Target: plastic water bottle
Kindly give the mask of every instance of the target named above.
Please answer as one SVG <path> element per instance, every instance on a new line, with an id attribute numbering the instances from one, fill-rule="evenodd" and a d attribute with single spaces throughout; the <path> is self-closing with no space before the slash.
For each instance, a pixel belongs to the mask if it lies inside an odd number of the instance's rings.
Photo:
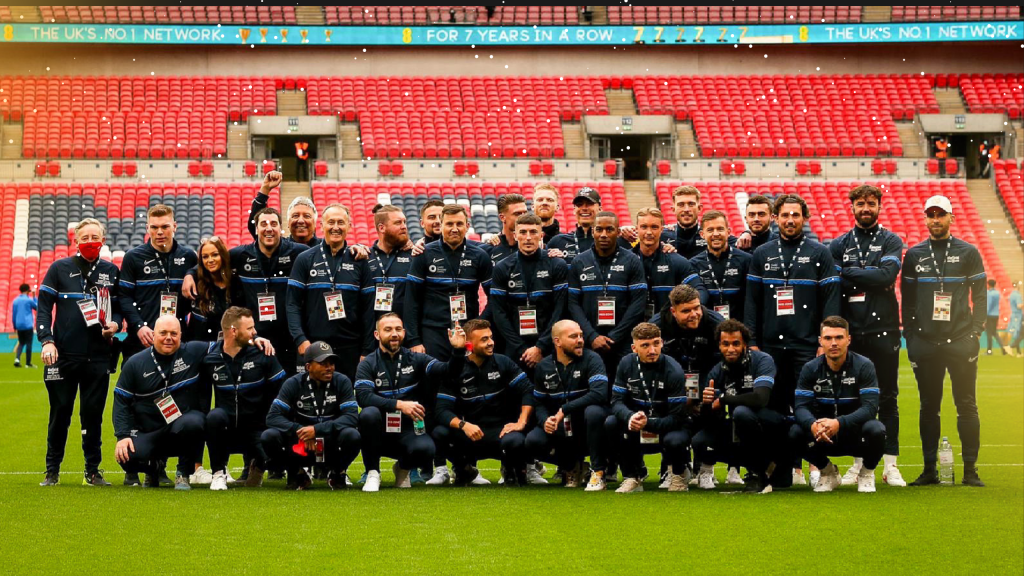
<path id="1" fill-rule="evenodd" d="M 938 454 L 939 470 L 939 478 L 941 484 L 947 484 L 951 485 L 955 484 L 954 459 L 953 451 L 947 437 L 943 437 L 940 446 Z"/>
<path id="2" fill-rule="evenodd" d="M 414 431 L 415 435 L 419 436 L 425 434 L 425 422 L 422 418 L 418 420 L 414 420 Z"/>

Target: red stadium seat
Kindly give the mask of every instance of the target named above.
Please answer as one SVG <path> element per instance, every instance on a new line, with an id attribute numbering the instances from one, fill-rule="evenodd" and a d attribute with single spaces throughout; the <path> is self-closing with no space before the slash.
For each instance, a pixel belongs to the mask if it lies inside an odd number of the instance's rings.
<path id="1" fill-rule="evenodd" d="M 385 160 L 379 162 L 378 167 L 378 171 L 380 175 L 386 177 L 391 176 L 392 172 L 392 166 L 390 162 Z"/>
<path id="2" fill-rule="evenodd" d="M 256 176 L 257 168 L 256 162 L 252 161 L 246 161 L 243 166 L 243 174 L 247 177 L 252 177 Z"/>
<path id="3" fill-rule="evenodd" d="M 326 177 L 328 173 L 328 163 L 325 161 L 319 160 L 314 162 L 314 173 L 316 177 L 321 178 Z"/>

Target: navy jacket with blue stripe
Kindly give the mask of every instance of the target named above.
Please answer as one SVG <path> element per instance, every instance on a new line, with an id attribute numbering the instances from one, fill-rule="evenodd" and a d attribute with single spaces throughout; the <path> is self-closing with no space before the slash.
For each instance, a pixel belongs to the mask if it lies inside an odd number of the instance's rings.
<path id="1" fill-rule="evenodd" d="M 903 241 L 894 233 L 877 225 L 866 231 L 858 227 L 833 240 L 829 247 L 837 270 L 841 278 L 841 303 L 842 315 L 850 324 L 850 332 L 854 335 L 874 335 L 884 332 L 899 336 L 899 306 L 895 290 L 896 280 L 900 273 Z M 864 294 L 864 302 L 851 302 L 851 296 Z M 865 256 L 865 262 L 859 262 L 862 252 Z"/>
<path id="2" fill-rule="evenodd" d="M 714 336 L 716 327 L 724 321 L 723 317 L 707 307 L 703 307 L 701 319 L 696 329 L 686 329 L 680 326 L 672 314 L 670 307 L 668 305 L 652 318 L 650 322 L 660 327 L 663 344 L 662 354 L 676 360 L 685 372 L 695 372 L 699 374 L 700 382 L 704 382 L 715 365 L 721 358 L 718 344 Z"/>
<path id="3" fill-rule="evenodd" d="M 370 250 L 368 262 L 375 289 L 377 285 L 389 284 L 394 288 L 391 312 L 403 317 L 406 297 L 407 276 L 412 264 L 412 249 L 394 249 L 391 254 L 384 252 L 379 246 L 379 242 L 374 242 Z M 374 311 L 375 320 L 389 312 L 383 311 Z"/>
<path id="4" fill-rule="evenodd" d="M 335 371 L 331 381 L 327 383 L 317 383 L 309 378 L 308 374 L 298 374 L 287 379 L 282 386 L 278 396 L 273 401 L 266 417 L 266 425 L 287 435 L 289 439 L 294 438 L 300 428 L 312 425 L 318 437 L 336 434 L 345 428 L 356 428 L 358 424 L 358 408 L 351 381 L 344 375 Z"/>
<path id="5" fill-rule="evenodd" d="M 494 270 L 488 307 L 491 311 L 496 326 L 503 338 L 506 354 L 513 358 L 519 358 L 530 347 L 537 345 L 544 355 L 553 353 L 551 331 L 554 323 L 562 319 L 566 314 L 568 287 L 568 266 L 561 258 L 550 258 L 546 250 L 538 250 L 528 256 L 518 252 L 500 262 Z M 526 306 L 529 300 L 529 305 L 537 309 L 537 335 L 520 336 L 519 307 Z"/>
<path id="6" fill-rule="evenodd" d="M 663 230 L 663 241 L 670 243 L 677 249 L 677 253 L 686 259 L 691 259 L 705 250 L 707 246 L 706 241 L 700 234 L 700 224 L 698 223 L 688 228 L 682 228 L 678 223 Z M 728 244 L 733 247 L 738 238 L 730 235 L 728 238 Z"/>
<path id="7" fill-rule="evenodd" d="M 171 250 L 168 254 L 159 253 L 149 242 L 130 250 L 125 254 L 121 267 L 119 298 L 122 313 L 127 323 L 127 333 L 134 337 L 139 329 L 144 326 L 153 327 L 159 315 L 161 293 L 168 290 L 177 294 L 177 316 L 183 327 L 187 325 L 186 321 L 191 310 L 191 302 L 181 294 L 182 279 L 197 263 L 196 253 L 191 249 L 183 246 L 174 241 Z M 161 265 L 168 276 L 161 273 Z"/>
<path id="8" fill-rule="evenodd" d="M 102 335 L 103 326 L 87 327 L 78 303 L 85 297 L 88 288 L 82 275 L 82 269 L 76 262 L 77 258 L 87 271 L 93 266 L 79 256 L 58 259 L 49 268 L 39 289 L 36 323 L 38 327 L 36 333 L 40 343 L 54 342 L 60 359 L 84 361 L 107 362 L 111 349 L 110 343 Z M 113 263 L 100 260 L 91 277 L 94 286 L 107 288 L 110 297 L 111 321 L 117 324 L 119 330 L 122 322 L 122 315 L 118 300 L 119 270 Z M 95 299 L 90 292 L 89 297 Z"/>
<path id="9" fill-rule="evenodd" d="M 287 296 L 289 279 L 293 268 L 299 256 L 309 248 L 305 245 L 282 238 L 277 250 L 269 259 L 262 253 L 255 242 L 233 248 L 230 252 L 230 260 L 233 274 L 240 288 L 237 292 L 242 299 L 239 305 L 247 308 L 253 312 L 257 333 L 273 342 L 276 348 L 286 345 L 289 350 L 294 348 L 288 322 Z M 269 291 L 275 295 L 277 319 L 273 321 L 260 321 L 258 311 L 258 295 Z"/>
<path id="10" fill-rule="evenodd" d="M 766 353 L 749 349 L 738 362 L 731 364 L 724 361 L 718 363 L 711 371 L 706 381 L 702 382 L 700 386 L 701 393 L 713 381 L 716 394 L 730 412 L 735 407 L 744 405 L 757 410 L 767 405 L 775 381 L 776 367 L 772 357 Z M 705 417 L 716 415 L 705 408 L 709 405 L 701 404 L 702 413 Z M 766 390 L 759 395 L 755 392 L 756 388 Z"/>
<path id="11" fill-rule="evenodd" d="M 573 259 L 569 274 L 569 311 L 571 318 L 581 326 L 587 346 L 591 345 L 598 336 L 603 335 L 615 340 L 617 348 L 626 345 L 632 328 L 643 321 L 648 290 L 642 264 L 637 256 L 627 249 L 619 247 L 613 255 L 606 258 L 599 258 L 594 251 L 588 250 Z M 598 326 L 598 300 L 608 297 L 615 300 L 615 326 Z M 607 295 L 604 288 L 608 280 Z M 611 279 L 607 276 L 610 271 Z"/>
<path id="12" fill-rule="evenodd" d="M 276 394 L 279 385 L 285 378 L 285 373 L 275 356 L 268 356 L 255 345 L 249 345 L 238 352 L 234 358 L 224 353 L 224 341 L 217 341 L 202 361 L 200 385 L 208 390 L 212 389 L 215 407 L 225 410 L 236 427 L 261 429 L 265 427 L 266 415 Z"/>
<path id="13" fill-rule="evenodd" d="M 743 322 L 744 318 L 747 279 L 752 259 L 750 254 L 730 245 L 719 258 L 706 250 L 693 257 L 690 262 L 697 271 L 709 296 L 706 302 L 702 299 L 706 306 L 713 309 L 718 306 L 729 305 L 729 317 Z"/>
<path id="14" fill-rule="evenodd" d="M 355 346 L 358 353 L 364 355 L 372 351 L 375 344 L 373 333 L 374 324 L 373 305 L 374 288 L 367 260 L 355 260 L 346 243 L 335 256 L 331 254 L 330 247 L 324 242 L 322 246 L 329 262 L 325 262 L 319 247 L 309 249 L 299 255 L 292 268 L 287 296 L 288 324 L 296 349 L 304 342 L 326 341 L 332 345 Z M 345 315 L 344 319 L 328 320 L 325 295 L 333 290 L 341 292 Z M 332 266 L 334 277 L 333 286 L 328 266 Z M 342 353 L 353 352 L 346 349 Z"/>
<path id="15" fill-rule="evenodd" d="M 948 240 L 938 241 L 926 240 L 907 250 L 904 260 L 901 287 L 904 334 L 907 338 L 919 338 L 934 343 L 945 343 L 949 340 L 957 340 L 982 331 L 986 320 L 986 275 L 982 259 L 977 248 L 962 240 L 952 237 Z M 952 294 L 951 320 L 947 322 L 933 320 L 934 306 L 934 293 L 943 290 Z M 932 250 L 937 258 L 944 261 L 940 276 L 932 259 Z M 931 241 L 933 249 L 928 249 Z"/>
<path id="16" fill-rule="evenodd" d="M 422 254 L 413 258 L 408 277 L 403 319 L 406 331 L 405 344 L 411 347 L 422 345 L 422 327 L 450 328 L 452 323 L 449 297 L 458 290 L 466 296 L 467 321 L 477 318 L 480 312 L 479 291 L 480 286 L 489 287 L 492 276 L 492 268 L 490 258 L 479 246 L 465 242 L 454 251 L 444 241 L 435 241 L 426 245 Z"/>
<path id="17" fill-rule="evenodd" d="M 561 365 L 555 353 L 545 357 L 534 369 L 534 384 L 533 393 L 536 404 L 536 419 L 539 425 L 560 410 L 566 415 L 577 413 L 581 415 L 588 406 L 594 405 L 605 406 L 609 404 L 609 381 L 605 371 L 604 361 L 594 350 L 584 349 L 582 357 L 573 359 L 568 365 Z"/>
<path id="18" fill-rule="evenodd" d="M 415 401 L 426 407 L 433 406 L 438 391 L 443 380 L 461 373 L 464 360 L 464 351 L 457 351 L 448 362 L 441 362 L 426 354 L 416 353 L 403 346 L 393 358 L 379 347 L 359 363 L 356 373 L 355 391 L 360 407 L 375 406 L 383 412 L 396 412 L 398 400 Z M 395 375 L 397 363 L 401 358 L 401 374 Z"/>
<path id="19" fill-rule="evenodd" d="M 494 353 L 479 366 L 469 359 L 465 359 L 461 373 L 445 380 L 438 394 L 435 411 L 440 425 L 446 426 L 457 417 L 484 428 L 498 426 L 518 421 L 523 406 L 534 406 L 531 381 L 516 363 L 506 356 Z"/>
<path id="20" fill-rule="evenodd" d="M 617 369 L 611 397 L 612 411 L 617 417 L 620 424 L 625 425 L 634 413 L 642 411 L 648 416 L 648 423 L 645 430 L 661 434 L 684 428 L 691 420 L 686 411 L 685 374 L 677 362 L 668 356 L 662 355 L 655 362 L 642 365 L 643 378 L 641 381 L 641 367 L 636 353 L 629 353 L 621 360 Z"/>
<path id="21" fill-rule="evenodd" d="M 801 239 L 791 240 L 780 238 L 760 246 L 754 253 L 747 278 L 747 291 L 743 322 L 750 328 L 758 347 L 776 349 L 816 350 L 818 346 L 819 326 L 824 317 L 840 314 L 840 279 L 835 269 L 829 248 L 807 237 L 798 257 L 794 255 Z M 779 244 L 781 243 L 786 265 L 792 263 L 788 283 L 794 294 L 794 315 L 777 316 L 776 291 L 785 287 L 783 269 L 779 256 Z"/>
<path id="22" fill-rule="evenodd" d="M 653 311 L 661 310 L 669 301 L 669 294 L 674 287 L 681 284 L 687 284 L 697 289 L 702 303 L 707 303 L 709 295 L 697 271 L 689 260 L 676 253 L 669 254 L 662 252 L 660 245 L 651 257 L 644 256 L 638 245 L 631 250 L 641 261 L 644 269 L 645 277 L 648 288 L 648 304 L 653 304 Z"/>
<path id="23" fill-rule="evenodd" d="M 114 392 L 113 419 L 115 434 L 118 440 L 159 430 L 167 425 L 156 404 L 156 400 L 164 396 L 165 392 L 173 398 L 180 412 L 185 414 L 193 410 L 205 411 L 209 406 L 209 389 L 204 390 L 199 380 L 204 358 L 214 348 L 215 343 L 194 341 L 183 343 L 174 355 L 163 356 L 150 347 L 137 353 L 124 363 Z M 168 379 L 165 383 L 154 361 L 154 356 Z"/>
<path id="24" fill-rule="evenodd" d="M 840 425 L 839 434 L 843 434 L 846 427 L 852 426 L 859 427 L 876 417 L 879 400 L 879 387 L 873 363 L 864 356 L 848 351 L 846 360 L 839 372 L 834 372 L 829 366 L 825 355 L 819 356 L 805 365 L 801 371 L 796 388 L 794 405 L 796 421 L 807 431 L 817 419 L 824 418 L 838 419 Z"/>

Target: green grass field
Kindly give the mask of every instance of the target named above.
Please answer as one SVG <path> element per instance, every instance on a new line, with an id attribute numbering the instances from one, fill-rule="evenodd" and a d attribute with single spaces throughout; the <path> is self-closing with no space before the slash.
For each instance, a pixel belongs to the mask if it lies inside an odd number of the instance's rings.
<path id="1" fill-rule="evenodd" d="M 284 492 L 282 482 L 268 482 L 262 489 L 194 490 L 190 493 L 122 487 L 122 473 L 114 460 L 109 406 L 105 415 L 104 464 L 113 488 L 101 489 L 81 486 L 83 464 L 77 419 L 72 423 L 61 485 L 42 489 L 47 403 L 40 370 L 12 369 L 9 355 L 2 355 L 0 376 L 0 565 L 4 574 L 97 574 L 208 573 L 224 574 L 373 573 L 396 569 L 420 573 L 655 573 L 678 573 L 689 568 L 706 572 L 951 573 L 1022 574 L 1024 564 L 1024 361 L 998 356 L 980 358 L 978 400 L 983 424 L 980 472 L 988 487 L 888 488 L 879 477 L 877 494 L 858 494 L 853 486 L 828 494 L 814 494 L 806 486 L 763 496 L 732 493 L 727 489 L 668 494 L 648 483 L 644 494 L 587 493 L 556 487 L 417 488 L 399 491 L 391 487 L 390 463 L 386 464 L 381 493 L 332 492 L 319 482 L 307 493 Z M 921 470 L 917 390 L 905 358 L 901 378 L 902 444 L 901 469 L 910 482 Z M 954 408 L 947 383 L 942 428 L 958 450 Z M 497 480 L 496 462 L 481 463 L 487 477 Z M 361 459 L 349 471 L 358 477 Z"/>

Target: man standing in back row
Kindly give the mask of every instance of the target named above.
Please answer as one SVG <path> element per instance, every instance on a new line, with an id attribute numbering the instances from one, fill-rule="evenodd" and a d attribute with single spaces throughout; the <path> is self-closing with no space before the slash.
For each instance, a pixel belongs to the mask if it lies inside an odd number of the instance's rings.
<path id="1" fill-rule="evenodd" d="M 920 429 L 925 466 L 921 476 L 910 485 L 919 486 L 939 483 L 937 456 L 941 428 L 940 413 L 945 373 L 949 371 L 964 462 L 963 485 L 984 487 L 976 468 L 980 444 L 980 423 L 975 394 L 980 338 L 986 318 L 985 270 L 978 250 L 966 242 L 951 236 L 950 228 L 954 220 L 952 203 L 944 196 L 938 195 L 927 199 L 924 209 L 930 237 L 908 250 L 904 258 L 901 291 L 903 299 L 902 316 L 909 358 L 916 377 L 921 400 Z"/>

